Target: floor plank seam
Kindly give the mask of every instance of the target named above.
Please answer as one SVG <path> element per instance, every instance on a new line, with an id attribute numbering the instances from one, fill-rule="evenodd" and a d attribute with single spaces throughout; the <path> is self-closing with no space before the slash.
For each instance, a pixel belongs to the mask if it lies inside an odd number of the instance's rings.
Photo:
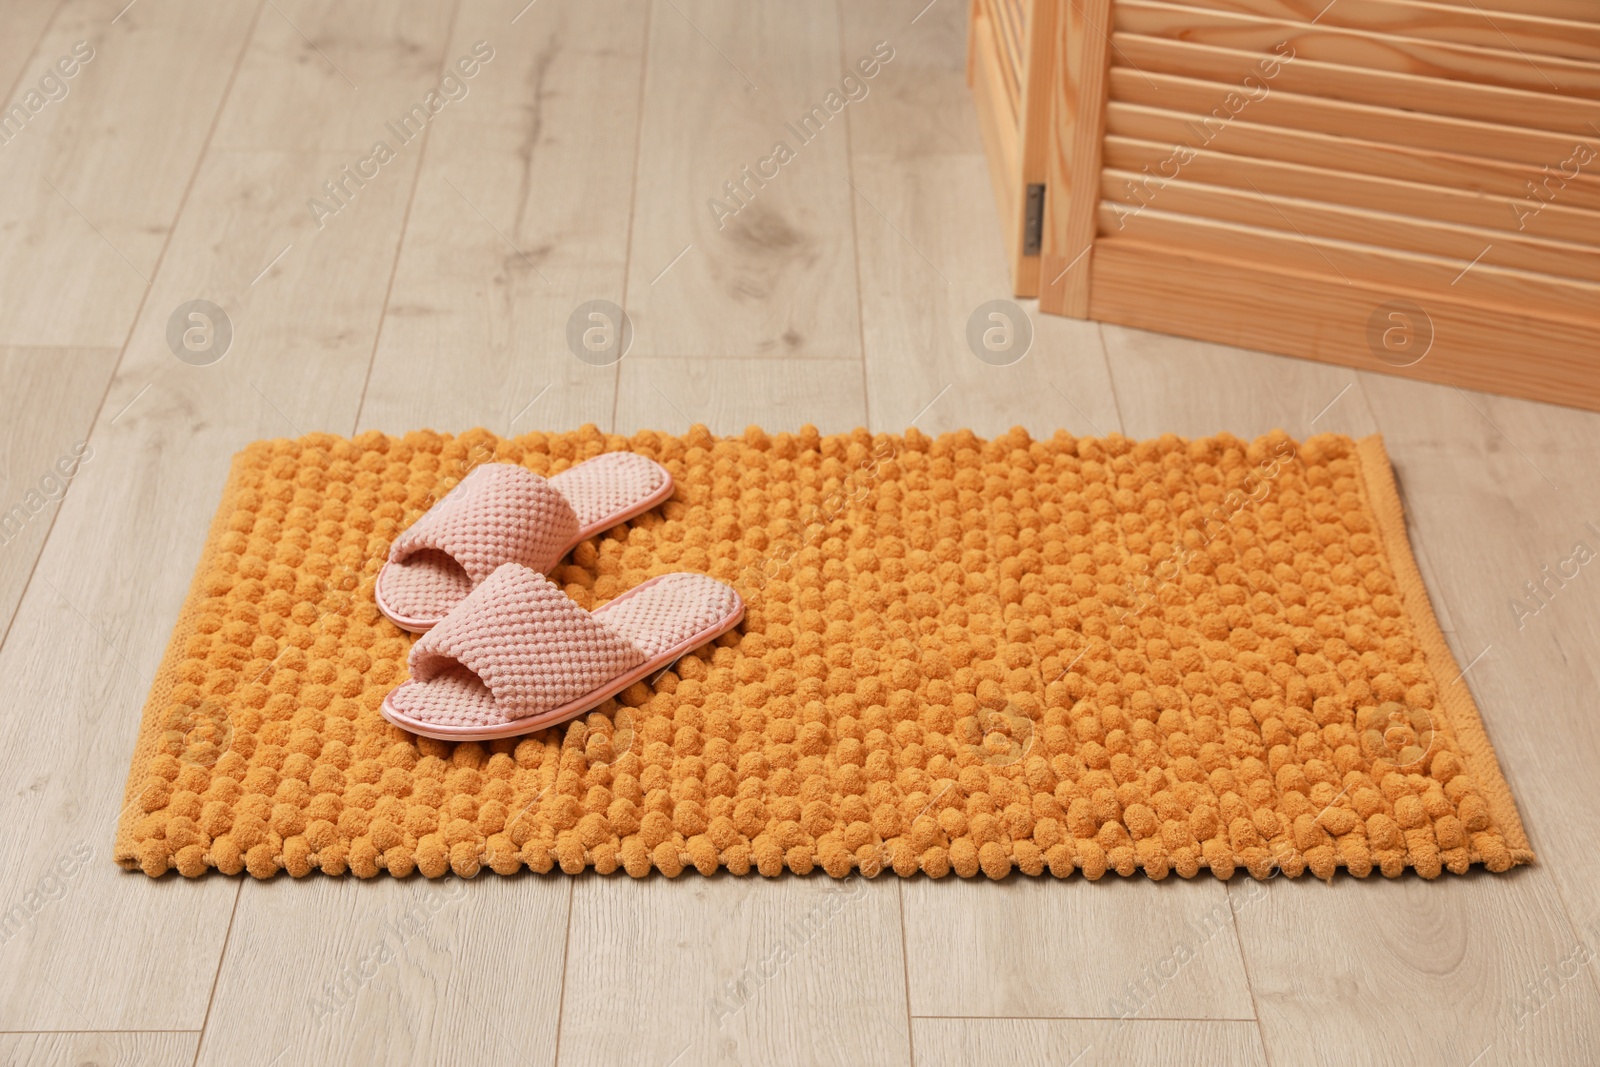
<path id="1" fill-rule="evenodd" d="M 1244 940 L 1239 933 L 1238 918 L 1238 909 L 1233 906 L 1231 898 L 1231 889 L 1224 885 L 1225 900 L 1229 906 L 1230 918 L 1235 936 L 1235 941 L 1245 979 L 1246 988 L 1249 995 L 1257 1033 L 1261 1044 L 1264 1062 L 1270 1067 L 1273 1063 L 1266 1037 L 1265 1028 L 1260 1018 L 1259 1006 L 1250 973 L 1249 961 L 1244 946 Z"/>
<path id="2" fill-rule="evenodd" d="M 226 955 L 244 884 L 242 881 L 236 888 L 236 894 L 214 974 L 201 1026 L 191 1067 L 197 1067 L 203 1046 L 206 1028 L 208 1024 Z"/>
<path id="3" fill-rule="evenodd" d="M 865 324 L 864 301 L 862 289 L 861 252 L 856 197 L 850 196 L 850 211 L 851 243 L 855 276 L 855 287 L 858 323 L 858 357 L 862 382 L 862 404 L 868 431 L 872 432 L 874 424 L 871 415 Z M 845 109 L 845 162 L 848 184 L 855 189 L 854 152 L 855 146 L 853 121 L 850 111 Z M 846 51 L 845 16 L 843 0 L 836 0 L 836 15 L 838 27 L 839 60 L 841 69 L 847 73 L 850 69 Z"/>
<path id="4" fill-rule="evenodd" d="M 968 1022 L 997 1021 L 1048 1022 L 1109 1022 L 1134 1023 L 1232 1024 L 1253 1024 L 1258 1021 L 1253 1018 L 1209 1017 L 1154 1017 L 1142 1016 L 1132 1017 L 1098 1016 L 998 1015 L 925 1015 L 917 1014 L 910 1018 L 922 1020 L 963 1021 Z"/>
<path id="5" fill-rule="evenodd" d="M 631 273 L 631 256 L 636 214 L 637 195 L 642 148 L 643 120 L 652 38 L 654 3 L 646 3 L 645 8 L 645 21 L 642 31 L 640 69 L 635 112 L 635 142 L 629 194 L 629 208 L 625 240 L 621 298 L 620 304 L 626 314 Z M 613 400 L 610 430 L 613 434 L 617 432 L 620 398 L 622 359 L 617 359 L 613 377 Z"/>
<path id="6" fill-rule="evenodd" d="M 37 1035 L 44 1036 L 67 1035 L 160 1034 L 198 1034 L 203 1031 L 196 1029 L 154 1029 L 109 1028 L 105 1029 L 43 1029 L 21 1030 L 0 1030 L 0 1036 L 28 1036 Z"/>
<path id="7" fill-rule="evenodd" d="M 558 1067 L 560 1060 L 560 1048 L 563 1029 L 566 991 L 570 956 L 570 944 L 575 895 L 576 879 L 569 879 L 569 892 L 561 972 L 561 986 L 558 996 L 558 1002 L 556 1032 L 553 1044 L 553 1052 L 552 1067 Z"/>
<path id="8" fill-rule="evenodd" d="M 359 432 L 365 401 L 387 317 L 395 280 L 409 229 L 409 223 L 417 192 L 422 180 L 434 125 L 430 123 L 424 127 L 418 157 L 396 241 L 393 259 L 376 328 L 367 370 L 365 374 L 352 429 L 352 436 Z M 450 71 L 449 46 L 454 40 L 461 11 L 461 0 L 455 0 L 450 20 L 450 33 L 441 51 L 441 60 L 437 76 L 440 80 Z"/>
<path id="9" fill-rule="evenodd" d="M 908 1061 L 911 1067 L 915 1067 L 916 1062 L 914 1029 L 909 978 L 909 956 L 905 916 L 904 889 L 904 879 L 897 885 L 900 923 L 900 936 L 902 951 L 902 966 L 906 1007 L 908 1054 Z"/>
<path id="10" fill-rule="evenodd" d="M 1117 418 L 1117 432 L 1126 434 L 1126 426 L 1120 403 L 1116 382 L 1116 375 L 1109 356 L 1109 350 L 1104 333 L 1104 324 L 1095 322 L 1095 333 L 1103 366 L 1105 370 L 1113 404 L 1113 408 Z"/>
<path id="11" fill-rule="evenodd" d="M 169 224 L 149 279 L 130 320 L 127 333 L 109 372 L 99 405 L 95 408 L 84 439 L 89 440 L 98 424 L 149 298 L 195 183 L 209 151 L 211 141 L 230 96 L 237 76 L 259 20 L 265 0 L 258 0 L 257 7 L 238 54 L 187 183 Z M 13 624 L 30 589 L 34 576 L 53 535 L 56 521 L 71 491 L 70 482 L 51 514 L 45 532 L 10 617 L 0 638 L 0 653 L 8 642 Z M 56 10 L 57 15 L 65 1 Z"/>

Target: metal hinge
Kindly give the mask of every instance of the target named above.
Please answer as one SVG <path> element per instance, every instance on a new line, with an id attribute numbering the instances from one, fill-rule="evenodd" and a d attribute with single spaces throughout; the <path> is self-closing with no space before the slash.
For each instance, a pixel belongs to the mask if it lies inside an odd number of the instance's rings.
<path id="1" fill-rule="evenodd" d="M 1023 255 L 1040 255 L 1041 248 L 1045 190 L 1045 185 L 1041 183 L 1027 185 L 1026 194 L 1023 241 Z"/>

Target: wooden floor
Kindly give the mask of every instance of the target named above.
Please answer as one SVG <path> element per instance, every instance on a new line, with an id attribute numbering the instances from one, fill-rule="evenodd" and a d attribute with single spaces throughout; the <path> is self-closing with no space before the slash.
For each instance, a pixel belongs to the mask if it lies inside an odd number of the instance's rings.
<path id="1" fill-rule="evenodd" d="M 1583 568 L 1533 616 L 1511 607 L 1580 541 L 1600 547 L 1600 416 L 1037 314 L 1031 352 L 1011 366 L 980 362 L 965 341 L 973 309 L 1009 294 L 997 221 L 964 76 L 962 0 L 396 0 L 0 0 L 0 86 L 18 102 L 81 40 L 95 52 L 0 149 L 0 507 L 44 502 L 0 549 L 0 1040 L 4 1064 L 1124 1064 L 1490 1064 L 1591 1062 L 1600 1039 L 1600 714 L 1600 569 Z M 1427 583 L 1514 790 L 1541 862 L 1513 873 L 1439 879 L 990 881 L 537 877 L 472 881 L 149 879 L 111 864 L 111 842 L 142 701 L 181 603 L 232 453 L 252 439 L 314 431 L 571 428 L 590 421 L 606 429 L 848 428 L 1154 434 L 1383 432 L 1394 455 Z M 174 309 L 195 298 L 218 304 L 232 323 L 231 348 L 211 366 L 180 362 L 167 342 Z M 568 318 L 595 298 L 627 307 L 634 335 L 627 359 L 579 361 L 568 348 Z M 482 41 L 493 55 L 406 144 L 388 129 Z M 893 57 L 808 141 L 788 129 L 876 47 Z M 781 140 L 793 155 L 733 213 L 708 206 Z M 48 472 L 85 440 L 90 448 L 64 493 Z M 349 192 L 336 214 L 322 183 L 338 179 Z M 381 138 L 394 158 L 364 164 Z"/>

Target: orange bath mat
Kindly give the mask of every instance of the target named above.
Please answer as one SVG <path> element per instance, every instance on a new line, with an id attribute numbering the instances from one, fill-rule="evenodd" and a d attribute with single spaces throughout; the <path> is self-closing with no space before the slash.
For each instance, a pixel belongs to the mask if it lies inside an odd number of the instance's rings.
<path id="1" fill-rule="evenodd" d="M 501 440 L 485 432 L 259 441 L 236 457 L 186 603 L 145 708 L 114 852 L 120 864 L 147 872 L 426 874 L 533 871 L 800 873 L 1068 874 L 1299 875 L 1504 870 L 1533 856 L 1474 704 L 1440 633 L 1406 540 L 1398 494 L 1379 438 L 1148 440 L 1005 437 L 781 434 L 608 436 L 592 429 Z M 618 448 L 640 452 L 671 469 L 678 488 L 666 504 L 581 545 L 550 577 L 589 609 L 660 573 L 692 569 L 734 584 L 750 606 L 744 625 L 575 722 L 523 738 L 469 745 L 419 739 L 384 721 L 377 708 L 404 673 L 411 638 L 373 606 L 373 579 L 393 538 L 479 462 L 514 462 L 546 475 Z"/>

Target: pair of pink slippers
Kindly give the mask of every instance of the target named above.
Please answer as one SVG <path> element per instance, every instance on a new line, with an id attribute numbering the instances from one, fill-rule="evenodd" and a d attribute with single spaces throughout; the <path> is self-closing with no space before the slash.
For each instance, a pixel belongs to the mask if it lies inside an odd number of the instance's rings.
<path id="1" fill-rule="evenodd" d="M 385 697 L 381 714 L 407 731 L 442 740 L 488 740 L 535 731 L 571 719 L 739 624 L 745 608 L 736 590 L 703 574 L 670 573 L 649 580 L 589 613 L 543 576 L 581 541 L 649 510 L 672 494 L 671 474 L 646 457 L 620 452 L 600 455 L 547 479 L 515 464 L 487 464 L 475 469 L 395 541 L 374 585 L 379 610 L 402 628 L 425 635 L 410 650 L 410 678 Z"/>

